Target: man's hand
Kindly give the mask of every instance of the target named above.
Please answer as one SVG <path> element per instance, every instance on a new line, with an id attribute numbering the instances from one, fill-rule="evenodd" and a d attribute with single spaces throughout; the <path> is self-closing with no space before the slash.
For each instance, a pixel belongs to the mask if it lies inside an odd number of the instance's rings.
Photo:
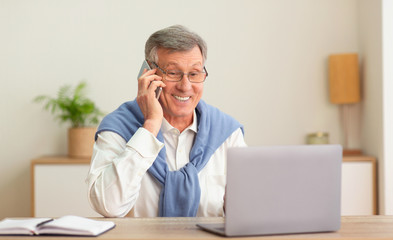
<path id="1" fill-rule="evenodd" d="M 144 116 L 145 120 L 143 127 L 152 133 L 156 136 L 160 130 L 163 116 L 163 111 L 161 106 L 155 95 L 155 90 L 159 87 L 165 87 L 165 84 L 161 80 L 163 78 L 155 74 L 158 69 L 146 70 L 145 68 L 144 72 L 138 80 L 138 94 L 136 99 L 139 106 Z"/>

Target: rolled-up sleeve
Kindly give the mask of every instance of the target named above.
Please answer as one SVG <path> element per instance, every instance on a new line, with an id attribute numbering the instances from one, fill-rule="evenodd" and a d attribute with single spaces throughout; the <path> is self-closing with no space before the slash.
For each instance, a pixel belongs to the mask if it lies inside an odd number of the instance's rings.
<path id="1" fill-rule="evenodd" d="M 152 134 L 144 128 L 139 128 L 132 138 L 127 142 L 119 135 L 113 132 L 105 131 L 99 134 L 94 146 L 90 169 L 86 181 L 88 188 L 88 198 L 91 205 L 96 211 L 106 217 L 123 217 L 132 209 L 138 197 L 142 178 L 153 163 L 164 144 L 161 142 Z"/>

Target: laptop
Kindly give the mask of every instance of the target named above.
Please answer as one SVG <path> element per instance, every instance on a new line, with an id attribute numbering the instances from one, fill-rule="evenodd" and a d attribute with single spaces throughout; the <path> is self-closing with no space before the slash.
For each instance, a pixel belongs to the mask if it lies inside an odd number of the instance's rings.
<path id="1" fill-rule="evenodd" d="M 224 224 L 197 224 L 204 230 L 225 236 L 240 236 L 286 234 L 338 231 L 341 224 L 341 179 L 342 147 L 338 145 L 293 145 L 291 146 L 273 146 L 230 148 L 227 152 L 227 184 L 225 208 L 226 215 Z"/>

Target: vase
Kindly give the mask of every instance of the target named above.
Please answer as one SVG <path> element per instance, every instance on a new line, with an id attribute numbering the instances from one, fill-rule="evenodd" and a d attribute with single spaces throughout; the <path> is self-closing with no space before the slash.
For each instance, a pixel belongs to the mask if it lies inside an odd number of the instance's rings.
<path id="1" fill-rule="evenodd" d="M 93 150 L 93 146 L 95 141 L 94 137 L 97 129 L 96 127 L 80 127 L 76 128 L 69 128 L 68 131 L 68 156 L 71 158 L 91 158 Z"/>

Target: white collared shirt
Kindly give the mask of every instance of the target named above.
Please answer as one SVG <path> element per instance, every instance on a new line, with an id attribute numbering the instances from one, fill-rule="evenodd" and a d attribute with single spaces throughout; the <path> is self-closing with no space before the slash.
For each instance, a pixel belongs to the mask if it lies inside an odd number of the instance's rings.
<path id="1" fill-rule="evenodd" d="M 164 139 L 164 143 L 160 142 L 156 137 L 144 128 L 139 128 L 132 138 L 127 142 L 118 134 L 108 131 L 101 132 L 94 146 L 90 170 L 86 180 L 88 187 L 88 199 L 93 208 L 99 213 L 107 217 L 121 217 L 125 216 L 142 217 L 157 217 L 159 197 L 162 185 L 147 171 L 153 163 L 158 154 L 165 144 L 167 165 L 170 171 L 178 170 L 189 162 L 189 156 L 197 131 L 197 125 L 195 121 L 181 133 L 164 119 L 161 128 Z M 223 208 L 226 179 L 226 148 L 237 146 L 246 146 L 240 127 L 218 148 L 204 168 L 198 174 L 201 191 L 201 196 L 197 216 L 224 216 Z M 194 111 L 194 120 L 196 116 Z"/>

